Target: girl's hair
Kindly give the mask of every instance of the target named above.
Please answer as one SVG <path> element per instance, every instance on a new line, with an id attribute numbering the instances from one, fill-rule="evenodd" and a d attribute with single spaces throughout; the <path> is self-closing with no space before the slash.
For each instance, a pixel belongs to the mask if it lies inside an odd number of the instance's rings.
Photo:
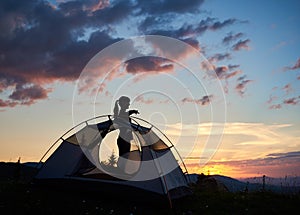
<path id="1" fill-rule="evenodd" d="M 116 100 L 113 112 L 114 112 L 114 115 L 115 117 L 119 115 L 119 108 L 118 104 L 119 100 Z"/>
<path id="2" fill-rule="evenodd" d="M 114 112 L 114 116 L 118 116 L 119 114 L 119 110 L 120 112 L 119 108 L 119 104 L 122 104 L 120 105 L 121 107 L 124 102 L 129 102 L 130 100 L 130 98 L 126 96 L 122 96 L 117 100 L 116 100 L 113 112 Z"/>

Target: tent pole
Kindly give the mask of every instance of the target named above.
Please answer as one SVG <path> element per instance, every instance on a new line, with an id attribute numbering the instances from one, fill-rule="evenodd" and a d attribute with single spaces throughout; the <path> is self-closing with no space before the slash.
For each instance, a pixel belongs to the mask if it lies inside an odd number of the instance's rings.
<path id="1" fill-rule="evenodd" d="M 172 142 L 159 128 L 147 121 L 138 117 L 131 116 L 130 118 L 135 119 L 140 120 L 149 124 L 150 126 L 151 124 L 151 126 L 150 130 L 153 127 L 161 133 L 167 140 L 171 145 L 171 147 L 173 147 L 176 153 L 179 157 L 180 160 L 183 165 L 185 172 L 184 177 L 186 181 L 188 181 L 186 177 L 186 174 L 188 174 L 188 171 L 186 166 L 181 156 L 176 148 Z M 135 120 L 134 121 L 139 125 L 139 123 Z"/>
<path id="2" fill-rule="evenodd" d="M 172 209 L 173 208 L 172 204 L 172 200 L 170 195 L 166 181 L 164 174 L 162 177 L 163 179 L 167 194 L 167 196 L 170 208 Z"/>
<path id="3" fill-rule="evenodd" d="M 149 149 L 151 153 L 150 153 L 154 162 L 155 165 L 159 173 L 159 176 L 162 184 L 166 192 L 170 208 L 172 208 L 172 202 L 171 198 L 167 184 L 165 176 L 166 175 L 162 175 L 162 171 L 161 170 L 160 165 L 161 164 L 157 163 L 157 157 L 156 152 L 152 151 L 149 147 Z"/>
<path id="4" fill-rule="evenodd" d="M 99 118 L 108 117 L 110 120 L 111 115 L 103 115 L 95 117 L 94 117 L 84 121 L 76 125 L 70 129 L 65 132 L 60 138 L 55 141 L 43 155 L 38 163 L 40 164 L 42 161 L 53 147 L 61 140 L 64 140 L 63 137 L 76 128 L 85 123 L 87 125 L 88 125 L 88 121 L 94 120 Z"/>

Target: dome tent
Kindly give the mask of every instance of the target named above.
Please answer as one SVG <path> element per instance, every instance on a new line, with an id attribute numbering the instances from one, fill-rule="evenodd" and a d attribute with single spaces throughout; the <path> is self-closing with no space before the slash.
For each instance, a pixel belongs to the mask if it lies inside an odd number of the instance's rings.
<path id="1" fill-rule="evenodd" d="M 72 189 L 76 186 L 77 188 L 86 191 L 105 193 L 116 193 L 119 195 L 130 196 L 133 198 L 155 198 L 160 197 L 168 199 L 171 206 L 172 200 L 191 194 L 187 180 L 187 170 L 180 156 L 175 147 L 167 137 L 157 128 L 145 120 L 135 117 L 131 117 L 130 127 L 134 138 L 130 152 L 123 157 L 119 157 L 117 165 L 107 165 L 107 163 L 102 161 L 101 150 L 105 149 L 104 140 L 108 139 L 109 134 L 117 130 L 111 115 L 97 117 L 83 122 L 68 131 L 54 143 L 41 159 L 41 163 L 48 156 L 35 178 L 34 183 L 37 185 L 43 185 L 49 187 L 59 186 Z M 181 162 L 182 169 L 178 162 Z M 50 155 L 50 151 L 55 151 Z"/>

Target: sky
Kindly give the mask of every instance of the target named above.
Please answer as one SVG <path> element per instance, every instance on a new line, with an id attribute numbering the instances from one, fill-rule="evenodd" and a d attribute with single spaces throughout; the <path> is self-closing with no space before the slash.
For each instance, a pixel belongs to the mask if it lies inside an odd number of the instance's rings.
<path id="1" fill-rule="evenodd" d="M 151 122 L 161 129 L 173 142 L 184 159 L 189 172 L 220 174 L 236 177 L 251 177 L 265 175 L 272 177 L 299 176 L 300 170 L 300 17 L 300 4 L 298 0 L 278 1 L 249 1 L 191 0 L 187 1 L 173 0 L 150 1 L 144 0 L 119 1 L 99 0 L 48 0 L 1 0 L 0 6 L 0 161 L 16 161 L 20 156 L 22 162 L 38 161 L 51 144 L 67 130 L 80 122 L 97 115 L 111 114 L 115 102 L 123 93 L 131 98 L 131 107 L 139 110 L 140 117 Z"/>

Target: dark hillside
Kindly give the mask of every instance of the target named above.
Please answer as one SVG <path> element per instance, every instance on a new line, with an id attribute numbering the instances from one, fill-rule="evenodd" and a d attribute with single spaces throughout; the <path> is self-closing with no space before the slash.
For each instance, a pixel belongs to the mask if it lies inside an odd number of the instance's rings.
<path id="1" fill-rule="evenodd" d="M 237 186 L 243 186 L 247 184 L 231 178 L 223 176 L 211 176 L 199 175 L 192 187 L 193 191 L 193 195 L 186 198 L 177 200 L 173 202 L 173 207 L 171 210 L 167 202 L 148 202 L 141 199 L 137 202 L 128 192 L 128 198 L 118 202 L 112 197 L 104 196 L 99 193 L 90 194 L 77 192 L 76 187 L 74 187 L 74 191 L 70 192 L 49 189 L 43 190 L 37 189 L 31 186 L 30 180 L 37 170 L 29 165 L 10 163 L 0 163 L 0 168 L 1 172 L 0 177 L 0 214 L 75 214 L 128 214 L 176 214 L 180 215 L 185 214 L 270 214 L 292 214 L 299 209 L 300 194 L 283 194 L 267 191 L 255 191 L 251 192 L 243 191 L 232 192 L 226 185 Z M 112 196 L 117 196 L 119 193 L 113 193 Z"/>
<path id="2" fill-rule="evenodd" d="M 34 176 L 37 172 L 37 169 L 36 169 L 33 164 L 32 166 L 20 163 L 4 162 L 0 162 L 0 179 L 1 181 L 12 180 L 25 182 L 29 182 Z"/>

